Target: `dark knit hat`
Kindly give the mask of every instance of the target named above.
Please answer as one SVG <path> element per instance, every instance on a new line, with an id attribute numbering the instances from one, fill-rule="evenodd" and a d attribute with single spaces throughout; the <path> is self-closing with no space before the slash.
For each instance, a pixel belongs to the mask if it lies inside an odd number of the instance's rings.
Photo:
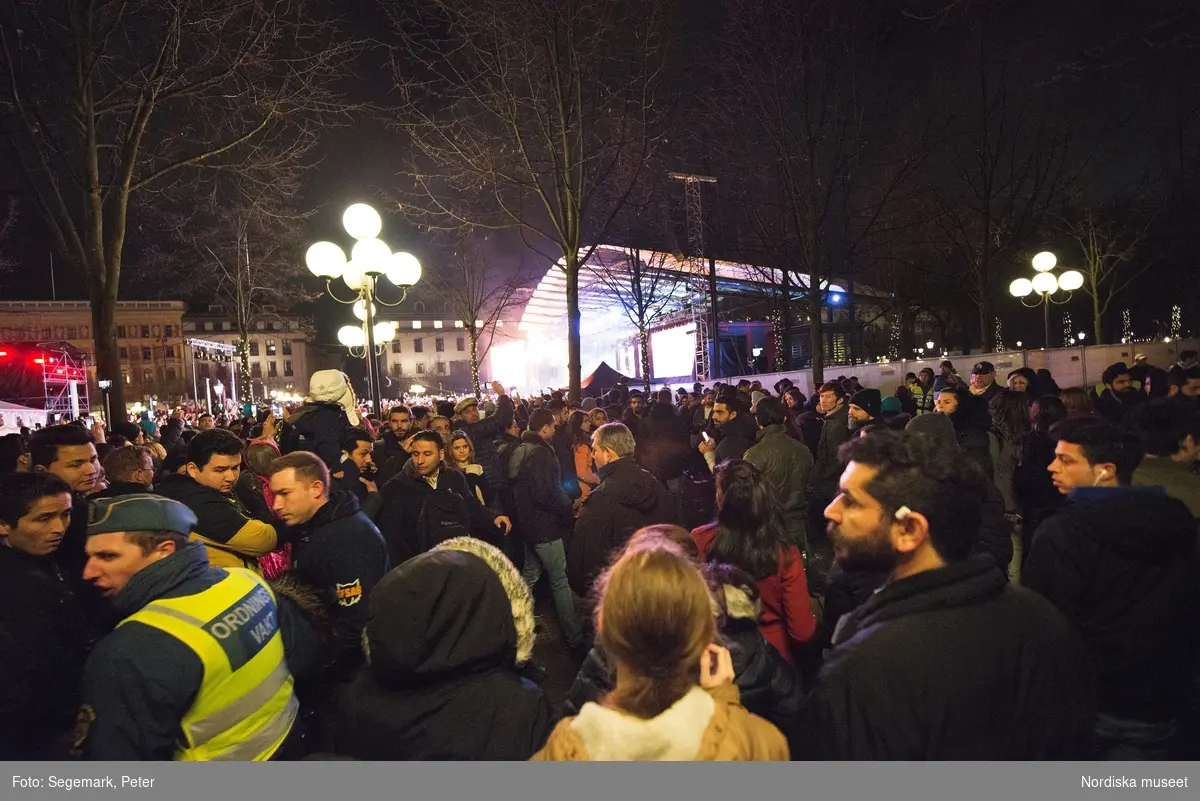
<path id="1" fill-rule="evenodd" d="M 110 533 L 139 532 L 174 532 L 187 536 L 193 531 L 197 522 L 196 515 L 185 505 L 177 501 L 149 493 L 140 493 L 96 500 L 91 507 L 87 532 L 89 536 Z"/>
<path id="2" fill-rule="evenodd" d="M 882 395 L 880 389 L 868 388 L 859 391 L 852 396 L 850 401 L 850 405 L 858 407 L 864 411 L 872 418 L 878 417 L 881 413 Z"/>

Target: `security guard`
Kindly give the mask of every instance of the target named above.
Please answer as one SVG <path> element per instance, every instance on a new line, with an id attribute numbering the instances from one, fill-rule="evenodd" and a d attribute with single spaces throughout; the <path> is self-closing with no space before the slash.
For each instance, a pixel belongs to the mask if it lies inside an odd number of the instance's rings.
<path id="1" fill-rule="evenodd" d="M 275 595 L 262 578 L 245 569 L 210 567 L 203 544 L 187 540 L 197 521 L 193 512 L 181 503 L 155 495 L 135 494 L 95 502 L 89 522 L 84 576 L 111 600 L 124 620 L 98 644 L 86 663 L 82 706 L 76 732 L 76 750 L 84 758 L 102 760 L 263 760 L 282 757 L 294 745 L 298 706 L 287 661 Z"/>

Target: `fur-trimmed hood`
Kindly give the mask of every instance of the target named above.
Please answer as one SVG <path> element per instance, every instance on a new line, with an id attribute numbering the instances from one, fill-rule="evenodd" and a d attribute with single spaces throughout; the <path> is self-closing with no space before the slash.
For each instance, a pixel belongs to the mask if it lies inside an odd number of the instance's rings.
<path id="1" fill-rule="evenodd" d="M 472 537 L 457 537 L 440 543 L 434 550 L 451 550 L 472 553 L 485 561 L 497 575 L 510 601 L 514 625 L 517 633 L 516 665 L 526 664 L 532 656 L 535 633 L 535 623 L 532 596 L 527 585 L 514 565 L 500 549 L 482 540 Z"/>

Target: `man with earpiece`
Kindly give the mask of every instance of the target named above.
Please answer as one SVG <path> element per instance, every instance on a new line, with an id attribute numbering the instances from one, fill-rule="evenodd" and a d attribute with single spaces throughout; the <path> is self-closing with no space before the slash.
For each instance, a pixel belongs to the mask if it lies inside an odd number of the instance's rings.
<path id="1" fill-rule="evenodd" d="M 1051 431 L 1057 439 L 1055 458 L 1049 467 L 1054 485 L 1069 501 L 1034 532 L 1031 551 L 1023 569 L 1023 583 L 1055 604 L 1083 638 L 1096 675 L 1097 713 L 1093 727 L 1098 759 L 1178 759 L 1180 719 L 1196 662 L 1200 600 L 1200 562 L 1195 519 L 1185 504 L 1168 496 L 1162 487 L 1131 486 L 1133 473 L 1143 458 L 1143 447 L 1136 435 L 1101 418 L 1068 419 Z"/>

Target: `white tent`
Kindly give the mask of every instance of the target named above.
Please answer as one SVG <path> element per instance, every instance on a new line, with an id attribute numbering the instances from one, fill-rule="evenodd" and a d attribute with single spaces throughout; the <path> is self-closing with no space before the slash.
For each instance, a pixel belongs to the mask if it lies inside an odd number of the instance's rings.
<path id="1" fill-rule="evenodd" d="M 46 411 L 27 407 L 8 402 L 0 401 L 0 435 L 20 433 L 20 427 L 25 426 L 32 430 L 38 425 L 47 426 L 49 416 Z"/>

